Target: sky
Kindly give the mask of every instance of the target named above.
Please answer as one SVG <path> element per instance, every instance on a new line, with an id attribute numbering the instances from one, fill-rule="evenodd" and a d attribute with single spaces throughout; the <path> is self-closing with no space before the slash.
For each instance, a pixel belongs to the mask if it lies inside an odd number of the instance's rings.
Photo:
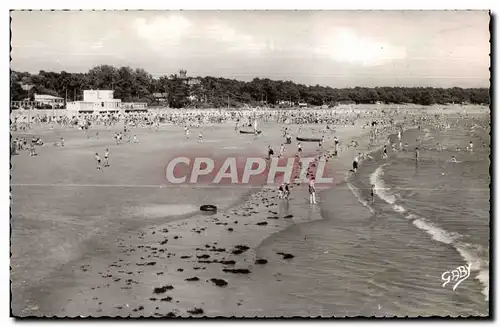
<path id="1" fill-rule="evenodd" d="M 189 76 L 212 76 L 251 81 L 254 77 L 287 80 L 308 85 L 318 84 L 332 87 L 383 86 L 489 87 L 490 46 L 489 15 L 487 11 L 104 11 L 12 11 L 11 16 L 11 66 L 13 70 L 35 73 L 41 70 L 50 71 L 85 72 L 96 65 L 107 64 L 119 67 L 143 68 L 154 76 L 169 75 L 186 68 Z"/>

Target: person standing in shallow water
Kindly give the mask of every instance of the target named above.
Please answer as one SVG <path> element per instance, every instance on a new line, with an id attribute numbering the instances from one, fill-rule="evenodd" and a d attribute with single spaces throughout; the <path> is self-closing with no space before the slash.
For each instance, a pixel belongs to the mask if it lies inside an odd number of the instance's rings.
<path id="1" fill-rule="evenodd" d="M 420 161 L 419 150 L 419 149 L 417 146 L 415 149 L 415 160 L 416 162 Z"/>
<path id="2" fill-rule="evenodd" d="M 309 188 L 310 200 L 310 204 L 316 204 L 316 200 L 315 193 L 316 192 L 315 185 L 315 179 L 316 178 L 312 177 L 309 182 Z"/>
<path id="3" fill-rule="evenodd" d="M 374 203 L 375 189 L 375 185 L 372 184 L 371 187 L 371 200 L 372 204 Z"/>

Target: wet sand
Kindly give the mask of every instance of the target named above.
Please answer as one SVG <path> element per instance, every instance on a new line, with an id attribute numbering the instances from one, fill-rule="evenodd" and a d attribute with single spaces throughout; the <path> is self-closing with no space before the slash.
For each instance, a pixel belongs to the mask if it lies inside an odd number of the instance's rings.
<path id="1" fill-rule="evenodd" d="M 254 250 L 269 236 L 298 224 L 321 219 L 320 206 L 309 206 L 307 189 L 303 186 L 293 187 L 290 202 L 277 200 L 275 187 L 266 187 L 250 194 L 248 188 L 161 188 L 162 181 L 159 177 L 165 165 L 163 150 L 189 149 L 195 152 L 198 146 L 195 140 L 184 141 L 181 127 L 170 126 L 157 133 L 150 131 L 136 132 L 141 144 L 126 144 L 111 148 L 111 168 L 100 176 L 95 170 L 92 153 L 111 145 L 102 132 L 100 140 L 83 140 L 77 135 L 67 141 L 68 148 L 41 148 L 39 158 L 30 158 L 24 153 L 13 158 L 13 164 L 12 273 L 13 314 L 21 316 L 188 316 L 259 316 L 261 303 L 252 298 L 253 289 L 265 287 L 266 283 L 279 283 L 279 276 L 266 276 L 259 272 L 268 264 L 285 266 L 296 254 L 284 251 L 259 257 Z M 262 123 L 263 136 L 255 141 L 252 136 L 234 136 L 233 126 L 206 128 L 204 133 L 206 145 L 244 155 L 248 146 L 264 153 L 269 143 L 277 149 L 282 141 L 279 126 Z M 360 128 L 366 121 L 361 121 L 354 126 L 337 127 L 335 134 L 345 143 L 358 138 L 361 148 L 366 147 L 369 130 Z M 342 182 L 358 149 L 348 148 L 342 150 L 337 158 L 330 158 L 335 174 L 334 181 Z M 204 203 L 216 204 L 220 209 L 215 215 L 202 214 L 195 208 Z M 308 316 L 307 308 L 300 305 L 289 314 Z M 85 183 L 86 187 L 61 187 L 63 183 Z M 315 152 L 316 144 L 304 145 L 304 152 Z M 29 186 L 30 183 L 53 184 L 58 186 Z M 332 140 L 328 139 L 324 149 L 331 150 Z M 60 162 L 59 167 L 49 162 Z M 295 150 L 294 143 L 289 148 Z"/>

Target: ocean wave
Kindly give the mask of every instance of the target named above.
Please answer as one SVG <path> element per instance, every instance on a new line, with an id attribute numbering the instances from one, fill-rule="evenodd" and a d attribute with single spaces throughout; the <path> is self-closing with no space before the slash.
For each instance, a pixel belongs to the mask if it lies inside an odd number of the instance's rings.
<path id="1" fill-rule="evenodd" d="M 427 232 L 433 240 L 453 246 L 464 260 L 466 263 L 471 265 L 471 271 L 478 272 L 478 273 L 475 277 L 483 286 L 482 294 L 485 296 L 485 300 L 489 301 L 489 261 L 481 258 L 480 253 L 484 251 L 480 245 L 475 245 L 460 241 L 464 237 L 457 233 L 452 233 L 447 231 L 426 219 L 410 213 L 406 218 L 413 221 L 411 222 L 418 228 Z"/>
<path id="2" fill-rule="evenodd" d="M 487 302 L 489 299 L 489 262 L 481 258 L 480 254 L 482 250 L 479 245 L 474 245 L 459 241 L 464 237 L 457 233 L 449 232 L 425 218 L 412 214 L 408 214 L 406 218 L 412 221 L 413 225 L 429 234 L 433 240 L 440 242 L 444 244 L 452 245 L 466 262 L 471 265 L 471 271 L 478 272 L 475 278 L 484 286 L 482 293 L 484 294 Z M 396 203 L 398 197 L 391 193 L 389 187 L 387 187 L 383 179 L 384 169 L 390 163 L 385 163 L 378 167 L 370 176 L 370 183 L 375 186 L 375 194 L 380 198 L 392 206 L 393 210 L 399 213 L 403 213 L 407 210 L 402 206 Z"/>
<path id="3" fill-rule="evenodd" d="M 389 163 L 385 163 L 378 167 L 370 176 L 370 183 L 375 186 L 375 194 L 380 198 L 389 204 L 394 205 L 397 199 L 396 196 L 389 192 L 390 189 L 386 187 L 385 183 L 382 177 L 384 173 L 383 167 L 389 165 Z"/>
<path id="4" fill-rule="evenodd" d="M 481 246 L 461 242 L 457 242 L 454 246 L 457 250 L 461 256 L 467 263 L 471 265 L 471 270 L 479 273 L 474 277 L 484 286 L 482 293 L 485 297 L 486 301 L 490 300 L 489 299 L 489 260 L 484 260 L 477 254 L 477 250 L 473 249 Z"/>

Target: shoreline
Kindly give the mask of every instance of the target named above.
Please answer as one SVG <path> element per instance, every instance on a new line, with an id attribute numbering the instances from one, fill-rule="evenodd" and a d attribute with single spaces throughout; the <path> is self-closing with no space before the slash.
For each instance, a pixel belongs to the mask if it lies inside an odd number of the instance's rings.
<path id="1" fill-rule="evenodd" d="M 319 204 L 315 206 L 309 205 L 307 189 L 301 186 L 292 188 L 292 197 L 287 205 L 276 201 L 276 189 L 270 185 L 255 189 L 251 189 L 233 201 L 232 205 L 211 216 L 196 213 L 160 224 L 156 221 L 118 236 L 118 251 L 88 264 L 87 271 L 73 271 L 75 284 L 50 294 L 46 306 L 23 312 L 28 315 L 51 314 L 64 316 L 79 315 L 83 312 L 98 318 L 103 311 L 108 315 L 129 316 L 233 316 L 246 311 L 244 298 L 225 304 L 210 302 L 213 297 L 233 299 L 244 293 L 251 294 L 252 283 L 261 283 L 263 280 L 252 280 L 252 273 L 257 271 L 262 263 L 254 260 L 265 259 L 286 264 L 285 254 L 270 258 L 257 258 L 256 251 L 262 243 L 280 233 L 285 233 L 291 227 L 322 219 L 321 195 L 329 189 L 317 189 Z M 360 140 L 358 147 L 350 147 L 339 152 L 339 156 L 327 163 L 335 165 L 336 176 L 334 188 L 347 181 L 352 160 L 358 151 L 370 154 L 379 150 L 383 145 L 376 145 L 366 149 L 369 137 L 369 129 L 360 129 L 360 125 L 352 130 L 359 135 L 351 135 L 341 126 L 336 127 L 341 140 Z M 155 296 L 154 288 L 172 284 L 173 289 L 165 291 L 165 297 Z M 186 312 L 196 307 L 203 309 L 203 314 L 197 315 Z M 385 141 L 394 131 L 379 134 L 378 139 Z M 216 286 L 221 279 L 227 282 L 227 286 Z M 185 281 L 196 276 L 199 280 Z M 332 151 L 325 145 L 325 153 Z M 293 218 L 283 218 L 291 213 Z M 343 131 L 348 136 L 341 136 Z"/>

